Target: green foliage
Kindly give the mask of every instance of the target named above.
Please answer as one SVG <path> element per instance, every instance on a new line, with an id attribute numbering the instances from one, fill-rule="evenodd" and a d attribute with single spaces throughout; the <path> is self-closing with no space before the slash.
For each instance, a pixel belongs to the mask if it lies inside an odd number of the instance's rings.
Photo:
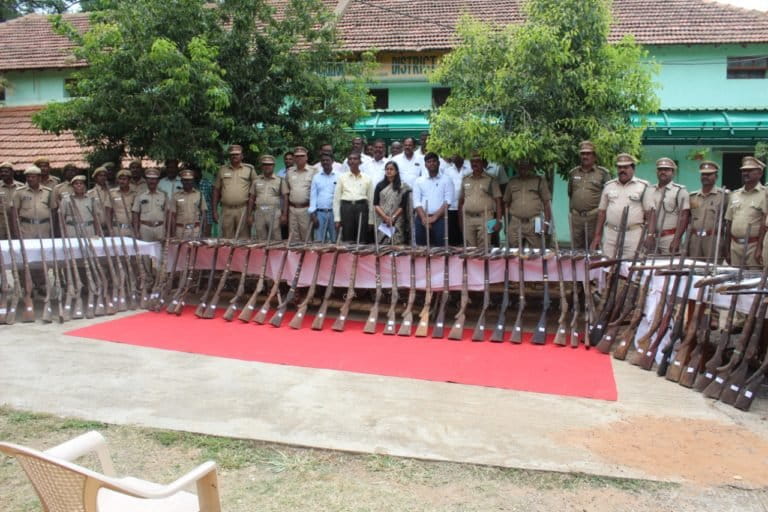
<path id="1" fill-rule="evenodd" d="M 761 141 L 756 144 L 754 153 L 756 158 L 765 163 L 768 159 L 768 141 Z"/>
<path id="2" fill-rule="evenodd" d="M 225 147 L 232 143 L 242 144 L 251 162 L 260 152 L 275 151 L 300 143 L 312 147 L 320 141 L 338 142 L 344 135 L 344 129 L 365 113 L 367 90 L 365 86 L 366 62 L 351 63 L 354 79 L 330 79 L 315 72 L 327 63 L 345 57 L 338 54 L 333 18 L 321 0 L 288 0 L 280 12 L 263 0 L 225 0 L 213 8 L 203 0 L 176 0 L 168 3 L 155 0 L 109 0 L 116 5 L 114 10 L 95 12 L 91 18 L 91 29 L 81 35 L 60 18 L 54 20 L 56 28 L 78 44 L 74 54 L 89 65 L 76 73 L 70 101 L 50 105 L 33 118 L 40 128 L 54 132 L 72 130 L 80 143 L 95 149 L 90 159 L 97 162 L 118 158 L 124 152 L 157 160 L 174 158 L 212 170 L 222 159 Z"/>
<path id="3" fill-rule="evenodd" d="M 646 63 L 647 53 L 628 36 L 614 44 L 607 44 L 610 26 L 610 8 L 605 0 L 529 0 L 523 5 L 528 18 L 523 25 L 502 27 L 486 25 L 465 14 L 459 25 L 460 45 L 444 58 L 431 79 L 451 88 L 451 94 L 443 107 L 431 116 L 430 146 L 443 154 L 469 154 L 476 150 L 490 160 L 508 165 L 526 158 L 551 175 L 555 168 L 562 176 L 578 160 L 577 149 L 579 141 L 588 139 L 594 142 L 603 161 L 620 152 L 638 153 L 643 127 L 632 127 L 630 115 L 634 112 L 642 118 L 659 108 L 652 81 L 655 65 Z"/>

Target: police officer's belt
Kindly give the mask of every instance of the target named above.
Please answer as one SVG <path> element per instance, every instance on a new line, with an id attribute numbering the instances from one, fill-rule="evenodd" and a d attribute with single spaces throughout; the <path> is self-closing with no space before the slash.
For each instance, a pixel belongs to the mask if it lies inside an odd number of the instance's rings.
<path id="1" fill-rule="evenodd" d="M 512 217 L 512 218 L 518 221 L 523 223 L 527 223 L 531 221 L 534 218 L 524 218 L 513 216 Z"/>
<path id="2" fill-rule="evenodd" d="M 176 224 L 177 227 L 182 227 L 185 229 L 192 229 L 201 225 L 200 224 L 199 222 L 194 222 L 196 223 L 191 223 L 187 224 L 179 223 Z"/>
<path id="3" fill-rule="evenodd" d="M 694 234 L 700 237 L 704 237 L 713 236 L 714 234 L 714 230 L 705 230 L 704 229 L 700 230 L 694 231 Z"/>
<path id="4" fill-rule="evenodd" d="M 19 217 L 19 220 L 24 223 L 31 224 L 36 224 L 34 225 L 48 223 L 50 219 L 49 218 L 39 219 L 30 219 L 32 218 Z"/>
<path id="5" fill-rule="evenodd" d="M 759 241 L 759 237 L 751 237 L 747 240 L 744 238 L 739 238 L 732 236 L 732 241 L 739 244 L 747 243 L 749 244 L 756 243 Z"/>
<path id="6" fill-rule="evenodd" d="M 229 209 L 237 209 L 245 207 L 246 205 L 244 202 L 243 204 L 237 205 L 226 205 L 222 204 L 222 208 Z"/>
<path id="7" fill-rule="evenodd" d="M 659 234 L 659 236 L 662 237 L 671 236 L 675 234 L 676 232 L 676 228 L 670 228 L 672 229 L 662 230 Z"/>
<path id="8" fill-rule="evenodd" d="M 297 203 L 289 202 L 289 205 L 294 208 L 305 208 L 309 206 L 309 203 Z"/>
<path id="9" fill-rule="evenodd" d="M 317 212 L 328 213 L 332 212 L 332 209 L 330 208 L 319 208 L 315 210 Z"/>
<path id="10" fill-rule="evenodd" d="M 161 221 L 140 221 L 141 224 L 145 226 L 152 227 L 157 227 L 161 226 L 165 222 Z"/>
<path id="11" fill-rule="evenodd" d="M 583 211 L 579 211 L 575 209 L 571 209 L 572 214 L 584 217 L 590 216 L 596 214 L 598 210 L 596 207 L 595 209 Z"/>
<path id="12" fill-rule="evenodd" d="M 117 227 L 121 229 L 127 229 L 131 228 L 131 225 L 129 224 L 117 224 Z"/>
<path id="13" fill-rule="evenodd" d="M 636 229 L 640 229 L 641 228 L 643 224 L 639 223 L 640 224 L 636 224 L 627 226 L 626 230 L 629 231 Z M 615 225 L 608 223 L 604 225 L 608 228 L 618 232 L 620 230 L 620 226 Z"/>
<path id="14" fill-rule="evenodd" d="M 369 202 L 365 199 L 360 199 L 362 200 L 357 200 L 353 201 L 349 200 L 341 200 L 341 203 L 350 204 L 366 204 Z"/>
<path id="15" fill-rule="evenodd" d="M 258 206 L 257 208 L 260 210 L 265 211 L 272 210 L 276 210 L 279 208 L 276 206 L 272 206 L 266 205 L 268 206 Z"/>
<path id="16" fill-rule="evenodd" d="M 93 221 L 78 222 L 72 221 L 67 221 L 66 224 L 70 226 L 80 225 L 85 226 L 89 226 L 93 225 Z"/>

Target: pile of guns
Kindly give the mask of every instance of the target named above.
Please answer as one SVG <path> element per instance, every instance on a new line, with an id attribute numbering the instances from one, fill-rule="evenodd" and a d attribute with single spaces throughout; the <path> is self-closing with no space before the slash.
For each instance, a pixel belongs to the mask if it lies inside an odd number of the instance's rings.
<path id="1" fill-rule="evenodd" d="M 592 262 L 591 267 L 608 266 L 610 271 L 595 322 L 589 332 L 589 343 L 603 353 L 613 352 L 613 357 L 649 371 L 655 367 L 657 375 L 742 410 L 748 410 L 768 369 L 768 354 L 763 334 L 763 328 L 768 302 L 766 286 L 767 270 L 746 269 L 744 257 L 737 268 L 721 266 L 720 242 L 722 234 L 722 221 L 709 256 L 704 262 L 684 257 L 693 232 L 688 232 L 681 254 L 673 256 L 656 254 L 658 245 L 648 250 L 645 234 L 641 235 L 640 242 L 631 259 L 622 258 L 620 242 L 614 259 Z M 638 331 L 645 312 L 653 276 L 661 280 L 659 301 L 647 322 L 648 328 L 641 336 Z M 750 311 L 740 329 L 736 308 L 739 296 L 745 294 L 753 295 Z M 727 313 L 714 309 L 714 293 L 730 295 Z M 692 289 L 697 291 L 693 310 L 688 307 Z M 745 256 L 750 233 L 746 234 L 742 249 Z M 623 264 L 626 275 L 625 281 L 618 278 Z"/>

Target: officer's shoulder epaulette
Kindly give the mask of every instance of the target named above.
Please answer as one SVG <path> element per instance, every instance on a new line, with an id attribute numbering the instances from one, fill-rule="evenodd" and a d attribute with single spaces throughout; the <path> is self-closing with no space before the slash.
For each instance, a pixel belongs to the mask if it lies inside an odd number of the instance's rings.
<path id="1" fill-rule="evenodd" d="M 40 189 L 42 190 L 49 191 L 47 192 L 52 192 L 52 188 L 47 186 L 42 186 L 41 184 Z"/>
<path id="2" fill-rule="evenodd" d="M 608 169 L 602 166 L 597 166 L 597 169 L 609 175 L 609 177 L 611 173 L 610 172 Z"/>
<path id="3" fill-rule="evenodd" d="M 644 179 L 640 178 L 636 178 L 637 181 L 647 186 L 650 186 L 650 182 Z"/>
<path id="4" fill-rule="evenodd" d="M 616 178 L 614 178 L 606 182 L 606 185 L 612 184 L 617 182 L 619 180 Z"/>
<path id="5" fill-rule="evenodd" d="M 251 164 L 246 163 L 242 163 L 241 165 L 248 168 L 255 170 L 255 167 Z"/>
<path id="6" fill-rule="evenodd" d="M 582 167 L 578 166 L 575 166 L 577 167 L 573 167 L 568 173 L 570 175 L 572 175 Z"/>

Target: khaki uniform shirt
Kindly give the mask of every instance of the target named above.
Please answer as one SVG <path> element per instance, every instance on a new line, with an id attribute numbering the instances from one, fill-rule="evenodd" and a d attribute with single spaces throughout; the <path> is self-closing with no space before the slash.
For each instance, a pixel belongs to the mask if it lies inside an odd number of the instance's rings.
<path id="1" fill-rule="evenodd" d="M 758 236 L 760 228 L 768 212 L 768 199 L 766 196 L 766 187 L 758 183 L 755 188 L 750 191 L 746 191 L 743 187 L 731 193 L 728 204 L 725 219 L 731 222 L 731 236 L 737 238 L 745 238 L 748 226 L 750 226 L 750 238 Z"/>
<path id="2" fill-rule="evenodd" d="M 10 185 L 6 185 L 6 183 L 0 181 L 0 232 L 5 232 L 5 221 L 3 220 L 6 214 L 7 209 L 13 205 L 13 196 L 16 190 L 17 190 L 25 186 L 23 184 L 14 180 Z"/>
<path id="3" fill-rule="evenodd" d="M 167 198 L 164 192 L 157 190 L 153 193 L 148 191 L 138 195 L 133 202 L 132 212 L 139 214 L 140 221 L 145 222 L 164 222 Z"/>
<path id="4" fill-rule="evenodd" d="M 305 167 L 305 171 L 299 171 L 295 168 L 289 169 L 283 182 L 282 194 L 288 194 L 289 203 L 293 205 L 308 205 L 310 197 L 310 191 L 312 179 L 317 171 L 309 167 Z"/>
<path id="5" fill-rule="evenodd" d="M 51 214 L 50 210 L 50 206 L 52 198 L 52 192 L 50 188 L 41 186 L 35 191 L 31 189 L 28 185 L 24 186 L 16 190 L 13 195 L 13 203 L 20 221 L 27 219 L 37 220 L 50 219 Z"/>
<path id="6" fill-rule="evenodd" d="M 78 197 L 74 193 L 62 197 L 60 205 L 63 210 L 64 219 L 67 225 L 67 233 L 70 238 L 76 236 L 75 225 L 82 221 L 83 227 L 94 229 L 95 215 L 98 208 L 97 200 L 94 196 L 86 194 Z M 69 206 L 71 201 L 76 210 L 79 215 L 79 221 L 77 216 L 73 217 L 73 213 Z"/>
<path id="7" fill-rule="evenodd" d="M 525 178 L 517 177 L 511 178 L 506 187 L 504 197 L 504 201 L 510 214 L 515 217 L 522 219 L 526 219 L 538 216 L 544 212 L 544 207 L 545 203 L 551 200 L 551 195 L 545 178 L 534 175 Z"/>
<path id="8" fill-rule="evenodd" d="M 253 182 L 251 186 L 250 193 L 254 198 L 254 206 L 259 207 L 274 207 L 279 210 L 282 195 L 283 179 L 273 174 L 269 179 L 263 175 L 258 176 Z"/>
<path id="9" fill-rule="evenodd" d="M 117 187 L 110 190 L 110 194 L 112 198 L 112 203 L 108 206 L 113 209 L 115 222 L 119 225 L 131 225 L 131 214 L 134 201 L 139 194 L 129 186 L 129 191 L 124 193 Z"/>
<path id="10" fill-rule="evenodd" d="M 610 172 L 602 166 L 594 166 L 590 169 L 586 171 L 580 166 L 569 170 L 568 193 L 570 200 L 570 208 L 580 213 L 596 210 L 599 205 L 602 191 L 606 183 L 611 179 Z"/>
<path id="11" fill-rule="evenodd" d="M 606 211 L 606 224 L 612 228 L 616 228 L 620 225 L 624 207 L 629 207 L 627 226 L 631 227 L 642 224 L 644 220 L 644 212 L 650 210 L 654 207 L 650 183 L 635 176 L 624 185 L 617 178 L 607 182 L 602 193 L 598 209 Z"/>
<path id="12" fill-rule="evenodd" d="M 43 183 L 41 179 L 41 186 L 49 187 L 52 191 L 55 187 L 55 186 L 61 183 L 61 179 L 55 176 L 51 175 L 50 174 L 47 181 Z"/>
<path id="13" fill-rule="evenodd" d="M 341 201 L 357 201 L 364 200 L 368 201 L 369 215 L 368 223 L 372 225 L 374 217 L 373 203 L 374 187 L 372 180 L 361 172 L 357 176 L 350 171 L 342 174 L 338 177 L 334 194 L 333 202 L 334 222 L 341 222 Z"/>
<path id="14" fill-rule="evenodd" d="M 225 206 L 234 207 L 243 206 L 247 203 L 252 182 L 256 179 L 257 173 L 252 165 L 242 163 L 237 169 L 233 168 L 229 164 L 221 166 L 215 180 L 214 187 L 220 190 L 221 203 Z"/>
<path id="15" fill-rule="evenodd" d="M 132 180 L 129 181 L 129 186 L 133 192 L 137 195 L 147 191 L 148 189 L 145 179 L 141 178 L 137 183 Z"/>
<path id="16" fill-rule="evenodd" d="M 699 236 L 714 236 L 718 223 L 717 217 L 721 202 L 728 200 L 728 196 L 723 188 L 717 187 L 713 187 L 712 191 L 708 194 L 704 194 L 701 189 L 690 194 L 691 220 L 692 227 Z M 724 207 L 723 213 L 726 211 Z"/>
<path id="17" fill-rule="evenodd" d="M 92 189 L 88 190 L 87 195 L 94 197 L 97 214 L 101 222 L 105 222 L 106 216 L 106 209 L 110 204 L 110 189 L 107 187 L 102 187 L 96 184 Z"/>
<path id="18" fill-rule="evenodd" d="M 686 210 L 690 210 L 690 203 L 689 194 L 685 186 L 671 182 L 664 187 L 652 186 L 649 190 L 652 196 L 654 207 L 656 210 L 656 219 L 657 229 L 662 231 L 675 229 L 679 221 L 680 213 Z M 664 198 L 663 205 L 661 202 L 663 196 Z M 663 221 L 663 225 L 659 223 Z"/>
<path id="19" fill-rule="evenodd" d="M 195 189 L 190 192 L 183 191 L 179 191 L 174 194 L 173 200 L 169 202 L 168 206 L 175 215 L 175 220 L 176 224 L 181 224 L 185 225 L 199 223 L 201 220 L 201 215 L 207 211 L 207 206 L 200 191 Z"/>
<path id="20" fill-rule="evenodd" d="M 53 189 L 53 194 L 51 206 L 52 209 L 58 209 L 60 206 L 63 198 L 68 196 L 74 193 L 74 190 L 72 186 L 69 182 L 63 182 L 56 185 Z"/>
<path id="21" fill-rule="evenodd" d="M 483 214 L 486 210 L 490 213 L 495 213 L 496 205 L 496 199 L 502 197 L 498 182 L 488 174 L 484 173 L 477 177 L 473 174 L 466 176 L 462 179 L 460 195 L 463 200 L 463 208 L 469 214 Z"/>

